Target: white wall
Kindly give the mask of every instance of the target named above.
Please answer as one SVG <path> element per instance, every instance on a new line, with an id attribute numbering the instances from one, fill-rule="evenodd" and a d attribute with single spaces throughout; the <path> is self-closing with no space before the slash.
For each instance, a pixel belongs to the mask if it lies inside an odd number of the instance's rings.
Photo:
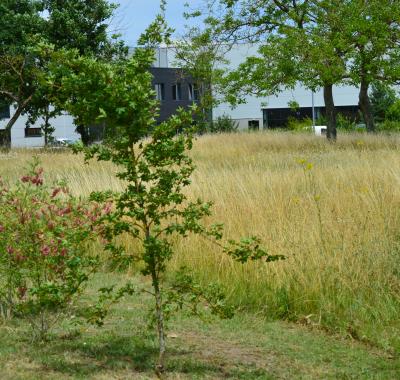
<path id="1" fill-rule="evenodd" d="M 259 98 L 252 96 L 245 96 L 246 103 L 238 106 L 234 110 L 227 104 L 222 104 L 216 107 L 213 112 L 215 118 L 225 113 L 229 115 L 234 119 L 253 118 L 262 118 L 262 108 L 288 108 L 288 102 L 295 101 L 302 107 L 311 107 L 312 103 L 311 91 L 300 85 L 292 90 L 285 90 L 275 96 Z M 245 44 L 237 44 L 229 51 L 226 57 L 229 62 L 228 69 L 236 69 L 249 55 L 257 55 L 257 45 Z M 335 103 L 337 106 L 354 105 L 358 105 L 358 89 L 351 86 L 335 86 L 333 90 Z M 314 94 L 314 106 L 319 107 L 324 106 L 323 93 L 321 89 Z"/>
<path id="2" fill-rule="evenodd" d="M 288 102 L 295 100 L 299 103 L 300 107 L 311 107 L 312 103 L 312 98 L 311 91 L 299 85 L 292 91 L 288 90 L 284 91 L 276 96 L 271 96 L 265 99 L 267 106 L 266 108 L 288 108 Z M 333 91 L 334 100 L 336 106 L 352 106 L 358 104 L 358 88 L 350 86 L 334 86 Z M 323 91 L 321 89 L 314 94 L 314 105 L 317 107 L 324 107 Z"/>
<path id="3" fill-rule="evenodd" d="M 25 138 L 25 131 L 27 116 L 20 116 L 19 118 L 12 128 L 11 133 L 11 147 L 40 147 L 44 146 L 44 137 L 33 137 Z M 53 136 L 56 138 L 65 138 L 73 140 L 78 140 L 81 136 L 75 132 L 75 126 L 73 122 L 73 119 L 70 115 L 64 114 L 62 115 L 50 120 L 51 124 L 55 129 Z M 2 119 L 0 122 L 0 129 L 4 129 L 9 119 Z M 44 120 L 39 120 L 33 127 L 39 128 L 43 121 Z M 10 109 L 12 117 L 15 110 L 11 105 Z"/>
<path id="4" fill-rule="evenodd" d="M 235 118 L 236 123 L 237 123 L 239 131 L 240 130 L 249 130 L 249 122 L 251 122 L 258 121 L 258 125 L 260 130 L 263 129 L 263 120 L 260 118 Z"/>

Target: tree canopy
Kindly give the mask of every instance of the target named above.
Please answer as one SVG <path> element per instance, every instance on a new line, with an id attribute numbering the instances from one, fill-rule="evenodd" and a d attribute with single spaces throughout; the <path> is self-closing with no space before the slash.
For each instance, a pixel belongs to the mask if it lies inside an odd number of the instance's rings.
<path id="1" fill-rule="evenodd" d="M 105 0 L 94 0 L 89 2 L 85 0 L 64 1 L 52 0 L 6 0 L 0 4 L 0 14 L 4 23 L 0 32 L 0 93 L 10 104 L 15 104 L 16 110 L 6 127 L 9 143 L 11 129 L 21 114 L 28 113 L 30 124 L 43 116 L 48 123 L 49 118 L 56 116 L 62 110 L 50 106 L 47 100 L 49 96 L 41 85 L 47 70 L 49 56 L 43 53 L 41 46 L 45 44 L 51 45 L 56 49 L 67 49 L 74 50 L 81 55 L 92 55 L 109 59 L 115 56 L 125 56 L 127 51 L 121 42 L 117 42 L 107 35 L 108 22 L 116 6 Z"/>
<path id="2" fill-rule="evenodd" d="M 374 126 L 368 91 L 371 83 L 378 80 L 392 83 L 399 80 L 399 67 L 400 19 L 397 1 L 387 0 L 382 1 L 372 0 L 367 2 L 359 0 L 222 0 L 208 2 L 206 25 L 219 31 L 217 39 L 229 43 L 246 42 L 260 44 L 258 55 L 248 58 L 235 70 L 226 77 L 225 84 L 227 99 L 233 103 L 240 101 L 240 93 L 250 93 L 262 96 L 275 94 L 286 88 L 293 88 L 298 82 L 313 90 L 323 88 L 328 128 L 328 138 L 336 138 L 336 117 L 333 94 L 333 86 L 343 84 L 360 86 L 359 105 L 369 131 L 374 131 Z"/>

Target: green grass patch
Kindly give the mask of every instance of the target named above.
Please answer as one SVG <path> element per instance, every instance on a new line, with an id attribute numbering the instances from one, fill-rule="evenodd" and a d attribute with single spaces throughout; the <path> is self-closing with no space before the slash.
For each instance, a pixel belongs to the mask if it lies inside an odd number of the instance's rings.
<path id="1" fill-rule="evenodd" d="M 233 319 L 223 321 L 215 319 L 205 322 L 183 314 L 173 319 L 169 324 L 167 378 L 172 379 L 367 379 L 394 379 L 400 377 L 400 359 L 356 341 L 340 339 L 302 326 L 281 322 L 270 322 L 259 316 L 238 313 Z M 57 328 L 47 342 L 40 344 L 32 344 L 26 325 L 21 322 L 0 326 L 0 358 L 1 378 L 5 380 L 64 379 L 154 379 L 153 364 L 157 356 L 157 341 L 153 331 L 147 330 L 148 314 L 151 300 L 145 294 L 126 298 L 114 307 L 103 328 L 96 328 L 85 324 L 77 325 L 67 322 Z M 124 279 L 114 275 L 100 274 L 92 283 L 84 301 L 80 306 L 85 307 L 93 301 L 96 288 Z"/>

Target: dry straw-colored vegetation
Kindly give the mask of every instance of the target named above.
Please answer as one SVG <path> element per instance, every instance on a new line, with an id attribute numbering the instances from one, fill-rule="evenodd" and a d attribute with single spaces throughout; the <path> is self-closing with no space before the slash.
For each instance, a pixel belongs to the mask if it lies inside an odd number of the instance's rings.
<path id="1" fill-rule="evenodd" d="M 319 326 L 396 351 L 400 346 L 400 165 L 400 136 L 341 135 L 337 144 L 331 144 L 320 138 L 308 135 L 281 133 L 256 133 L 204 136 L 197 140 L 192 154 L 198 169 L 195 173 L 190 191 L 192 196 L 215 202 L 213 221 L 224 221 L 227 234 L 234 238 L 251 234 L 259 235 L 272 254 L 284 254 L 288 260 L 271 264 L 250 263 L 243 266 L 234 262 L 209 243 L 193 237 L 183 245 L 176 241 L 179 253 L 171 264 L 175 267 L 186 265 L 194 269 L 204 282 L 217 280 L 224 284 L 231 301 L 247 310 L 255 311 L 267 316 L 299 321 L 312 325 Z M 66 152 L 42 153 L 40 155 L 47 174 L 54 178 L 66 178 L 75 194 L 88 195 L 92 190 L 121 188 L 113 175 L 115 169 L 109 165 L 97 163 L 84 165 L 81 158 Z M 33 151 L 14 151 L 0 155 L 0 176 L 14 180 L 31 156 Z"/>

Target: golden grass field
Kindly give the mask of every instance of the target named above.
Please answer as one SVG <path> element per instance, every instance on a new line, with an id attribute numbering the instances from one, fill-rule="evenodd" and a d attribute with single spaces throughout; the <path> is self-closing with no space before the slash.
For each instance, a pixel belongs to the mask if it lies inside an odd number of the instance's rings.
<path id="1" fill-rule="evenodd" d="M 225 288 L 231 301 L 244 309 L 267 316 L 299 321 L 312 326 L 318 326 L 395 351 L 400 347 L 400 136 L 367 136 L 363 134 L 339 136 L 338 143 L 332 144 L 321 138 L 301 134 L 261 133 L 204 136 L 198 138 L 191 154 L 197 167 L 189 192 L 191 197 L 214 201 L 214 215 L 209 222 L 221 221 L 225 224 L 226 235 L 233 238 L 254 234 L 260 236 L 271 254 L 284 254 L 287 260 L 270 264 L 254 263 L 243 265 L 234 262 L 213 246 L 198 238 L 191 238 L 183 243 L 177 242 L 178 253 L 170 264 L 176 268 L 183 264 L 193 268 L 203 282 L 219 280 Z M 93 190 L 108 189 L 119 190 L 122 185 L 114 177 L 115 168 L 108 164 L 95 162 L 85 166 L 82 159 L 67 152 L 38 152 L 48 178 L 65 178 L 74 194 L 87 195 Z M 8 180 L 18 179 L 34 151 L 15 150 L 0 155 L 0 175 Z"/>

